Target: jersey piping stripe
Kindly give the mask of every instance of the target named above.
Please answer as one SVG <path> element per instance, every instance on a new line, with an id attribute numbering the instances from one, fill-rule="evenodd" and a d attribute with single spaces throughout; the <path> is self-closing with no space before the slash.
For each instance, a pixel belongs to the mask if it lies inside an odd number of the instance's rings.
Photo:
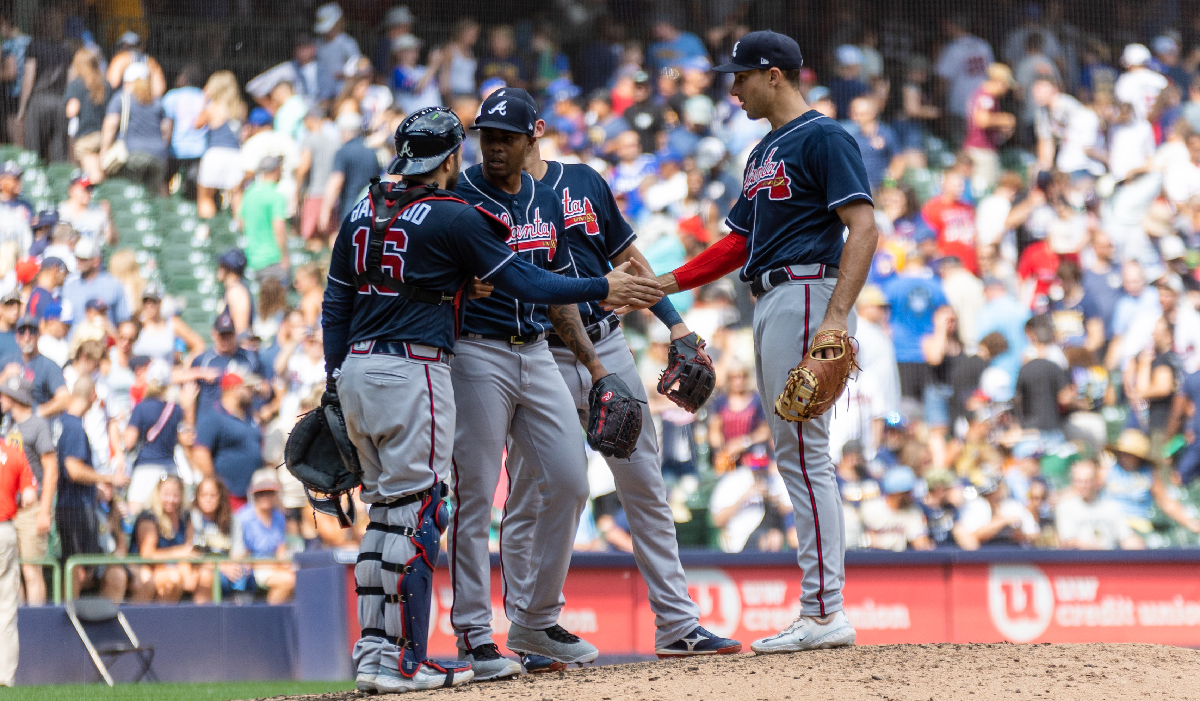
<path id="1" fill-rule="evenodd" d="M 861 192 L 856 192 L 833 202 L 827 205 L 827 211 L 836 208 L 841 203 L 854 198 L 862 198 L 873 204 L 872 199 L 869 194 Z"/>
<path id="2" fill-rule="evenodd" d="M 767 135 L 771 142 L 761 142 L 754 151 L 765 150 L 765 146 L 772 144 L 787 135 L 796 130 L 813 122 L 826 118 L 824 115 L 820 115 L 820 116 L 807 120 L 781 133 L 777 136 Z"/>
<path id="3" fill-rule="evenodd" d="M 510 253 L 510 255 L 494 268 L 481 277 L 482 280 L 487 280 L 495 274 L 502 268 L 508 264 L 516 255 L 516 253 Z"/>
<path id="4" fill-rule="evenodd" d="M 353 285 L 349 283 L 343 281 L 331 275 L 327 275 L 327 278 L 331 281 L 342 285 L 348 287 L 353 287 Z"/>
<path id="5" fill-rule="evenodd" d="M 738 231 L 748 234 L 751 233 L 749 229 L 746 229 L 737 225 L 733 223 L 730 219 L 726 218 L 725 223 L 728 226 L 732 229 Z"/>
<path id="6" fill-rule="evenodd" d="M 552 187 L 556 190 L 561 179 L 565 172 L 565 165 L 560 162 L 555 162 L 558 166 L 559 171 L 557 177 Z"/>
<path id="7" fill-rule="evenodd" d="M 816 546 L 818 562 L 819 582 L 819 589 L 817 593 L 821 617 L 826 615 L 823 597 L 825 584 L 824 579 L 824 567 L 821 537 L 821 531 L 817 507 L 811 483 L 806 469 L 805 448 L 803 433 L 804 422 L 797 422 L 797 433 L 799 445 L 799 456 L 801 469 L 810 498 L 810 504 L 812 509 L 816 534 Z M 808 332 L 810 320 L 810 287 L 805 285 L 805 320 L 804 343 L 803 347 L 807 353 L 809 342 Z"/>

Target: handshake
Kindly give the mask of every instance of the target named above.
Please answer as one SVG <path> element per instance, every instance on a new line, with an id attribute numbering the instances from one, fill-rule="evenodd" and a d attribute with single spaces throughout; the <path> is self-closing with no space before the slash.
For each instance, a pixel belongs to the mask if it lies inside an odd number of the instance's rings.
<path id="1" fill-rule="evenodd" d="M 646 308 L 658 302 L 664 295 L 661 284 L 650 269 L 636 259 L 632 259 L 617 266 L 604 277 L 608 282 L 608 294 L 601 302 L 602 308 L 622 314 Z M 489 297 L 494 289 L 493 285 L 476 278 L 470 285 L 470 299 L 477 299 Z"/>

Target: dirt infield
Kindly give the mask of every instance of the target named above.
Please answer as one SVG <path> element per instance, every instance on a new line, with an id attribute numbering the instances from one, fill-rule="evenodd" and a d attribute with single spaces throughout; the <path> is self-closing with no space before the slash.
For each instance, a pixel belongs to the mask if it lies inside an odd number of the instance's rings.
<path id="1" fill-rule="evenodd" d="M 499 682 L 475 683 L 450 691 L 372 697 L 380 701 L 449 699 L 453 701 L 485 701 L 508 699 L 527 701 L 626 701 L 768 701 L 822 699 L 841 701 L 948 701 L 996 699 L 1134 700 L 1141 699 L 1200 699 L 1200 650 L 1136 644 L 1024 645 L 1003 644 L 861 646 L 838 650 L 763 657 L 744 655 L 595 667 Z M 352 692 L 302 697 L 286 697 L 288 701 L 347 701 L 364 697 Z"/>

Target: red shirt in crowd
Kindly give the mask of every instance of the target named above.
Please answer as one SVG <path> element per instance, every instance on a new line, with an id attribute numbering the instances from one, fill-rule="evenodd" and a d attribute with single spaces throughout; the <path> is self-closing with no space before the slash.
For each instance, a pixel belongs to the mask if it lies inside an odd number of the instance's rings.
<path id="1" fill-rule="evenodd" d="M 922 214 L 928 224 L 937 235 L 939 253 L 943 256 L 956 256 L 965 268 L 978 275 L 976 255 L 976 231 L 973 207 L 963 202 L 948 200 L 940 195 L 928 201 L 922 209 Z"/>
<path id="2" fill-rule="evenodd" d="M 995 113 L 999 112 L 999 104 L 995 97 L 980 88 L 976 90 L 968 102 L 967 115 L 966 137 L 963 143 L 964 147 L 995 150 L 995 145 L 988 130 L 977 126 L 974 114 L 979 110 Z"/>
<path id="3" fill-rule="evenodd" d="M 1061 257 L 1051 249 L 1049 243 L 1044 240 L 1029 245 L 1023 252 L 1019 259 L 1016 272 L 1023 285 L 1033 280 L 1035 285 L 1031 302 L 1031 307 L 1039 307 L 1039 299 L 1043 306 L 1048 296 L 1050 288 L 1058 281 L 1058 269 Z"/>
<path id="4" fill-rule="evenodd" d="M 22 491 L 35 485 L 34 477 L 23 451 L 9 443 L 7 439 L 2 439 L 0 443 L 0 522 L 11 521 L 17 513 L 17 495 Z"/>

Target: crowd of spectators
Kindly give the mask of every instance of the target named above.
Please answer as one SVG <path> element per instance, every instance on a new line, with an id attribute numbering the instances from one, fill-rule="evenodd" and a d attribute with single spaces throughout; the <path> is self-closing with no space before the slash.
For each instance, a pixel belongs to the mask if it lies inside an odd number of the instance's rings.
<path id="1" fill-rule="evenodd" d="M 316 8 L 311 35 L 296 38 L 292 56 L 240 85 L 234 73 L 189 64 L 169 75 L 134 30 L 115 38 L 107 53 L 87 32 L 65 35 L 62 13 L 45 11 L 30 38 L 1 20 L 6 124 L 10 140 L 50 164 L 69 162 L 78 168 L 53 207 L 37 211 L 22 197 L 23 169 L 14 159 L 0 165 L 0 433 L 21 442 L 40 492 L 15 518 L 23 560 L 101 553 L 135 555 L 162 563 L 77 568 L 71 586 L 118 599 L 207 602 L 217 577 L 230 594 L 286 601 L 295 582 L 289 565 L 266 563 L 308 548 L 356 548 L 366 522 L 348 530 L 308 509 L 301 487 L 278 464 L 295 417 L 317 406 L 325 377 L 320 322 L 325 260 L 338 223 L 391 158 L 393 131 L 407 113 L 428 105 L 448 105 L 470 126 L 484 96 L 504 85 L 524 86 L 539 98 L 545 159 L 588 163 L 603 174 L 656 271 L 673 269 L 729 232 L 722 219 L 739 192 L 746 155 L 770 127 L 748 119 L 711 68 L 747 29 L 732 19 L 697 36 L 670 13 L 653 17 L 651 42 L 609 40 L 604 30 L 584 47 L 585 64 L 572 65 L 553 26 L 458 24 L 433 46 L 419 18 L 401 4 L 386 12 L 378 45 L 365 54 L 335 2 Z M 859 145 L 873 188 L 881 243 L 856 311 L 861 369 L 838 404 L 829 430 L 850 547 L 888 550 L 999 547 L 1130 548 L 1196 545 L 1200 531 L 1200 448 L 1193 430 L 1200 393 L 1200 283 L 1195 274 L 1200 223 L 1200 52 L 1183 56 L 1177 31 L 1115 47 L 1047 18 L 1032 4 L 1001 46 L 992 47 L 960 17 L 944 17 L 935 51 L 889 65 L 871 29 L 848 39 L 800 77 L 811 108 L 845 125 Z M 672 299 L 716 360 L 718 393 L 694 416 L 649 391 L 681 542 L 732 551 L 794 548 L 793 509 L 775 465 L 767 422 L 774 399 L 757 394 L 749 325 L 755 302 L 735 275 Z M 244 243 L 218 256 L 211 328 L 186 324 L 153 263 L 138 260 L 95 187 L 110 179 L 139 184 L 148 197 L 195 201 L 197 239 L 226 215 Z M 579 550 L 630 550 L 629 528 L 604 460 L 591 456 L 592 501 L 577 536 Z M 649 389 L 666 361 L 668 331 L 642 311 L 622 320 Z M 41 565 L 23 567 L 25 601 L 47 600 Z M 478 136 L 468 131 L 463 163 L 479 161 Z M 233 556 L 219 565 L 177 562 L 193 555 Z"/>

